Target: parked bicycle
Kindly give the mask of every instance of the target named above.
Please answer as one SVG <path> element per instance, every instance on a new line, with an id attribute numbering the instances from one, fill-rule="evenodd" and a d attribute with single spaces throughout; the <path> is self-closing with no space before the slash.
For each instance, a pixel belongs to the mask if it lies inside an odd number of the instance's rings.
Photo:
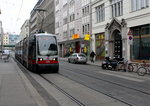
<path id="1" fill-rule="evenodd" d="M 143 60 L 143 64 L 141 64 L 139 68 L 137 70 L 137 74 L 140 76 L 144 76 L 146 74 L 150 74 L 150 64 L 149 64 L 144 61 Z"/>
<path id="2" fill-rule="evenodd" d="M 118 70 L 126 71 L 131 72 L 133 72 L 134 68 L 132 64 L 133 63 L 128 63 L 128 60 L 123 60 L 125 61 L 121 61 L 117 64 L 119 65 L 120 63 L 120 67 L 118 67 Z"/>

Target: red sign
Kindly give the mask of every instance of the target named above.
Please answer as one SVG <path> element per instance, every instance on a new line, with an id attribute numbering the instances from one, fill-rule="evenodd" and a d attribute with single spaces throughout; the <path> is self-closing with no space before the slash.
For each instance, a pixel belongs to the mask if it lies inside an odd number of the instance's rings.
<path id="1" fill-rule="evenodd" d="M 128 35 L 132 35 L 132 32 L 129 28 Z"/>

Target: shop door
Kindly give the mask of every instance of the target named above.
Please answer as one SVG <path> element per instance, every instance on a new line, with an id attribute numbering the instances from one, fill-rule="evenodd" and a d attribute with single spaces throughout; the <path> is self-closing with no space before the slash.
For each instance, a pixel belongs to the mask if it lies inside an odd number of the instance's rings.
<path id="1" fill-rule="evenodd" d="M 76 53 L 79 53 L 80 51 L 80 42 L 76 42 L 75 45 L 75 49 Z"/>

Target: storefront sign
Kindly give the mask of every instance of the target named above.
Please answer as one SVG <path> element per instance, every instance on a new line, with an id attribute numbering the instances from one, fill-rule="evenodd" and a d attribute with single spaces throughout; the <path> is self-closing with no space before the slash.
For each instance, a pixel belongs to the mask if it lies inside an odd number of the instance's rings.
<path id="1" fill-rule="evenodd" d="M 84 38 L 84 40 L 90 40 L 90 34 L 86 34 Z"/>
<path id="2" fill-rule="evenodd" d="M 72 39 L 75 39 L 80 38 L 79 34 L 74 34 L 73 36 L 72 34 Z"/>

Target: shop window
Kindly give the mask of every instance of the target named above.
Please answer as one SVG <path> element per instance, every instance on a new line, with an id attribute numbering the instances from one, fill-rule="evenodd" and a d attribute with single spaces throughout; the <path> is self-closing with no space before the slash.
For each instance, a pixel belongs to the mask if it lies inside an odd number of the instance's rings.
<path id="1" fill-rule="evenodd" d="M 148 26 L 143 26 L 141 29 L 141 35 L 150 35 L 150 25 L 146 25 Z"/>
<path id="2" fill-rule="evenodd" d="M 131 59 L 136 60 L 150 60 L 150 41 L 149 43 L 150 39 L 150 25 L 142 25 L 144 26 L 140 26 L 133 28 L 132 29 L 134 38 L 133 39 L 133 45 L 131 47 L 131 52 L 132 56 L 131 54 Z"/>

